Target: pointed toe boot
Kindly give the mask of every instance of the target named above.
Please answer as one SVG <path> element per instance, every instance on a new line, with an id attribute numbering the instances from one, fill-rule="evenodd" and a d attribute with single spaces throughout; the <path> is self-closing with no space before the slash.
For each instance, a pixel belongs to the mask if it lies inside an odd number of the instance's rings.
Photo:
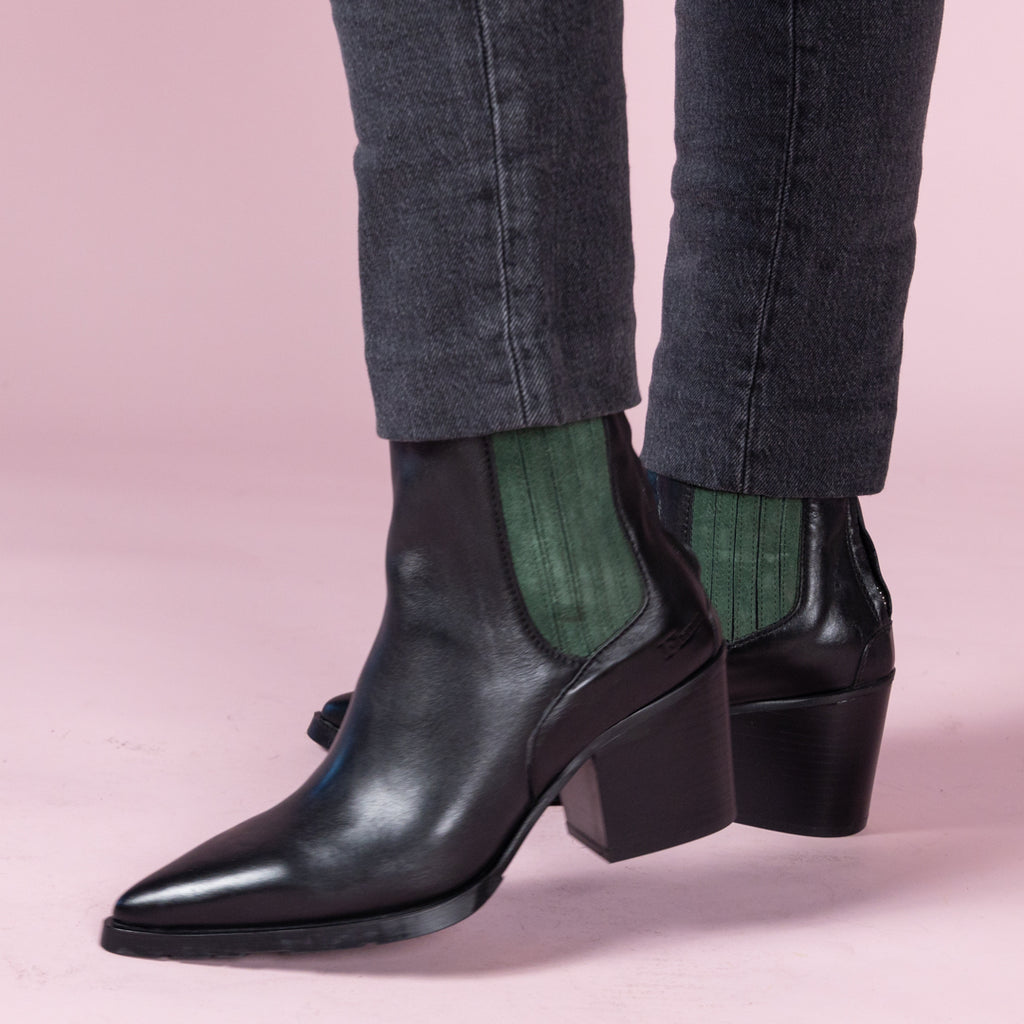
<path id="1" fill-rule="evenodd" d="M 140 882 L 122 896 L 103 928 L 102 945 L 113 952 L 146 957 L 192 958 L 350 947 L 420 936 L 455 923 L 479 908 L 496 889 L 510 860 L 544 808 L 561 795 L 570 834 L 612 862 L 684 843 L 726 826 L 735 816 L 723 641 L 690 557 L 661 528 L 623 417 L 616 415 L 576 426 L 485 437 L 441 442 L 391 444 L 394 504 L 386 557 L 388 597 L 380 630 L 327 757 L 301 788 L 269 810 L 213 838 Z"/>

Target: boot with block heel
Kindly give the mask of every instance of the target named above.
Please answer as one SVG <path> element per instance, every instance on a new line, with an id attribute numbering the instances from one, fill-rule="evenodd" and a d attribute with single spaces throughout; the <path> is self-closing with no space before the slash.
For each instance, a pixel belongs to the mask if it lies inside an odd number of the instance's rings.
<path id="1" fill-rule="evenodd" d="M 890 599 L 855 497 L 843 499 L 792 499 L 792 539 L 797 552 L 790 604 L 775 621 L 727 644 L 732 736 L 739 822 L 778 831 L 817 836 L 842 836 L 859 832 L 866 824 L 894 668 Z M 662 521 L 688 546 L 691 542 L 694 488 L 650 473 Z M 317 743 L 329 747 L 345 714 L 351 694 L 331 698 L 314 716 L 306 732 Z"/>
<path id="2" fill-rule="evenodd" d="M 570 833 L 611 862 L 671 847 L 718 830 L 732 821 L 735 813 L 723 641 L 692 561 L 662 529 L 630 440 L 624 415 L 584 423 L 453 441 L 391 444 L 395 502 L 387 549 L 388 599 L 381 628 L 331 751 L 307 782 L 281 803 L 189 852 L 124 893 L 103 928 L 102 945 L 115 953 L 148 957 L 193 958 L 348 947 L 410 938 L 452 925 L 482 906 L 542 810 L 562 793 Z"/>
<path id="3" fill-rule="evenodd" d="M 702 581 L 721 615 L 727 643 L 732 734 L 738 810 L 737 822 L 775 830 L 815 836 L 844 836 L 860 831 L 866 824 L 894 667 L 891 602 L 856 498 L 810 499 L 762 499 L 700 490 L 663 476 L 650 474 L 662 522 L 683 542 L 693 546 L 702 564 Z"/>

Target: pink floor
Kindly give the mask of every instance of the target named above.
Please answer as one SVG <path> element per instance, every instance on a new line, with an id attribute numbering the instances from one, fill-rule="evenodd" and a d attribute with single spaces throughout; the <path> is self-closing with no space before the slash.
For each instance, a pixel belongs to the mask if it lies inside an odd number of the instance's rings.
<path id="1" fill-rule="evenodd" d="M 79 6 L 11 5 L 0 17 L 13 56 L 0 66 L 0 94 L 22 98 L 0 111 L 8 158 L 0 166 L 0 193 L 22 197 L 6 218 L 0 405 L 0 665 L 3 679 L 0 1000 L 5 1019 L 63 1021 L 526 1021 L 1016 1022 L 1024 1019 L 1018 975 L 1024 932 L 1024 671 L 1019 653 L 1024 615 L 1024 432 L 1019 407 L 1024 347 L 1019 312 L 1024 224 L 1018 10 L 1012 3 L 989 3 L 982 14 L 950 5 L 935 88 L 919 224 L 921 252 L 909 310 L 903 397 L 889 488 L 864 506 L 896 604 L 898 671 L 869 829 L 848 840 L 799 839 L 737 826 L 685 847 L 611 867 L 567 836 L 560 810 L 547 811 L 487 907 L 454 929 L 403 944 L 340 953 L 184 965 L 117 958 L 98 949 L 99 925 L 119 891 L 186 848 L 286 794 L 316 765 L 319 751 L 302 735 L 312 709 L 356 675 L 379 620 L 387 506 L 386 445 L 375 438 L 358 345 L 349 168 L 351 129 L 326 5 L 219 3 L 165 7 L 108 2 Z M 655 339 L 667 187 L 671 5 L 628 22 L 642 368 Z"/>
<path id="2" fill-rule="evenodd" d="M 849 840 L 812 840 L 736 826 L 692 845 L 612 867 L 568 838 L 558 809 L 547 812 L 490 903 L 473 918 L 443 933 L 398 945 L 343 953 L 198 965 L 134 961 L 107 955 L 95 945 L 99 924 L 119 890 L 194 843 L 284 795 L 315 766 L 318 750 L 301 735 L 312 707 L 353 678 L 376 624 L 385 493 L 381 472 L 360 470 L 347 488 L 336 478 L 237 466 L 168 483 L 144 472 L 20 473 L 5 515 L 3 605 L 9 702 L 4 718 L 5 863 L 1 935 L 6 1006 L 65 1020 L 230 1020 L 347 1020 L 514 1021 L 542 1011 L 577 1020 L 817 1020 L 839 1000 L 838 1020 L 1014 1021 L 1024 917 L 1024 679 L 1016 651 L 1021 607 L 1016 583 L 1024 572 L 1021 492 L 978 503 L 972 495 L 991 484 L 978 473 L 947 487 L 933 468 L 910 472 L 869 510 L 898 605 L 900 666 L 869 830 Z"/>

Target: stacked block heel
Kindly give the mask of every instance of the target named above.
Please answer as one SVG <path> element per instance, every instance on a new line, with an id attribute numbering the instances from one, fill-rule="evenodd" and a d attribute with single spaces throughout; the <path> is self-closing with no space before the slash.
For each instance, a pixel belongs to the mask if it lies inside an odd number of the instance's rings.
<path id="1" fill-rule="evenodd" d="M 569 833 L 612 863 L 681 844 L 722 829 L 736 818 L 724 656 L 720 657 L 697 676 L 627 720 L 613 738 L 590 756 L 561 791 Z"/>
<path id="2" fill-rule="evenodd" d="M 733 706 L 731 720 L 738 823 L 802 835 L 830 837 L 849 835 L 865 828 L 892 681 L 891 677 L 874 685 L 814 697 L 765 701 Z"/>

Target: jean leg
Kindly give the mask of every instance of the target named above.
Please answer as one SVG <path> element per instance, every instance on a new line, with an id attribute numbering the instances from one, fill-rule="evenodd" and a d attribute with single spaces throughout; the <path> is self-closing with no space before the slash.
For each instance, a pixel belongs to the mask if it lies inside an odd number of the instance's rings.
<path id="1" fill-rule="evenodd" d="M 650 394 L 644 461 L 652 470 L 708 488 L 774 496 L 841 496 L 876 492 L 884 484 L 895 415 L 903 317 L 913 265 L 923 131 L 941 23 L 942 0 L 680 0 L 677 4 L 677 158 L 672 187 L 675 206 L 665 273 L 663 323 Z"/>
<path id="2" fill-rule="evenodd" d="M 360 206 L 360 267 L 366 352 L 380 435 L 401 441 L 454 438 L 529 426 L 555 425 L 624 409 L 638 401 L 633 345 L 632 256 L 622 63 L 622 0 L 332 0 L 358 138 L 355 164 Z"/>

